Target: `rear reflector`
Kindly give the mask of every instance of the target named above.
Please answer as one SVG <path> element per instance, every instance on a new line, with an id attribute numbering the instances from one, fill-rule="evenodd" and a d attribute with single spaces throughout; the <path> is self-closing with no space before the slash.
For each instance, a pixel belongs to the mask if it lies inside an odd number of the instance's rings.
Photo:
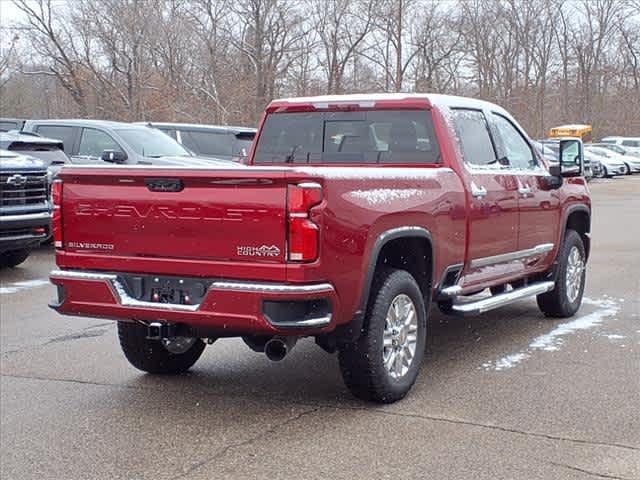
<path id="1" fill-rule="evenodd" d="M 59 249 L 63 248 L 62 225 L 62 206 L 63 184 L 61 180 L 55 180 L 52 185 L 51 192 L 53 205 L 52 224 L 52 230 L 54 246 Z"/>
<path id="2" fill-rule="evenodd" d="M 322 190 L 320 184 L 308 182 L 295 185 L 289 185 L 287 199 L 288 231 L 288 260 L 298 262 L 309 262 L 313 261 L 318 257 L 319 247 L 319 227 L 309 219 L 309 212 L 312 207 L 319 204 L 322 200 Z"/>

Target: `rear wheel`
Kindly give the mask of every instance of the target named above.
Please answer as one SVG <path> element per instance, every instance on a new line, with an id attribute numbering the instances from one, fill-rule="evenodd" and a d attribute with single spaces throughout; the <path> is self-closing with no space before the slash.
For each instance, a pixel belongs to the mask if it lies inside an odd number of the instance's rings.
<path id="1" fill-rule="evenodd" d="M 537 296 L 537 302 L 540 309 L 546 316 L 563 318 L 573 316 L 580 307 L 584 290 L 586 274 L 586 256 L 583 242 L 579 234 L 573 230 L 567 230 L 561 250 L 559 254 L 558 269 L 555 286 L 552 291 Z"/>
<path id="2" fill-rule="evenodd" d="M 146 372 L 160 374 L 175 374 L 184 372 L 194 365 L 201 355 L 205 347 L 205 343 L 200 338 L 184 337 L 177 337 L 160 341 L 147 339 L 147 326 L 138 323 L 128 322 L 118 322 L 118 334 L 121 347 L 128 361 L 136 368 Z"/>
<path id="3" fill-rule="evenodd" d="M 629 164 L 625 162 L 625 164 L 626 170 L 625 175 L 632 175 L 632 171 L 630 166 Z"/>
<path id="4" fill-rule="evenodd" d="M 19 250 L 14 250 L 10 251 L 0 254 L 0 267 L 10 267 L 12 268 L 17 266 L 24 262 L 29 256 L 31 251 L 30 249 L 23 249 Z"/>
<path id="5" fill-rule="evenodd" d="M 413 276 L 406 271 L 384 268 L 377 272 L 365 321 L 365 330 L 357 341 L 342 347 L 339 353 L 340 368 L 346 385 L 355 396 L 362 399 L 384 403 L 391 403 L 401 399 L 408 393 L 416 379 L 423 359 L 426 339 L 426 312 L 424 299 L 421 291 Z"/>

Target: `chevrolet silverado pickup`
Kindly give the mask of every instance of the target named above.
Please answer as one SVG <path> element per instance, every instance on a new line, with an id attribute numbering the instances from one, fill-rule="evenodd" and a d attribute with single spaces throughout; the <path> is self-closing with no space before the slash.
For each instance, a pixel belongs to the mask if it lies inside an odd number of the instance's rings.
<path id="1" fill-rule="evenodd" d="M 47 169 L 44 163 L 36 158 L 0 149 L 0 267 L 15 267 L 27 259 L 32 249 L 41 243 L 50 234 L 51 210 L 48 198 L 48 180 Z"/>
<path id="2" fill-rule="evenodd" d="M 58 269 L 50 273 L 58 295 L 50 305 L 62 314 L 117 319 L 120 345 L 131 365 L 150 373 L 179 373 L 191 368 L 208 344 L 222 337 L 241 337 L 248 346 L 274 360 L 282 360 L 301 337 L 312 337 L 326 352 L 338 352 L 340 368 L 347 387 L 360 399 L 390 403 L 404 397 L 415 381 L 424 356 L 429 311 L 433 305 L 450 315 L 476 315 L 533 296 L 544 316 L 572 317 L 581 305 L 590 245 L 591 204 L 583 173 L 581 141 L 572 138 L 560 141 L 558 164 L 548 165 L 512 116 L 499 106 L 475 99 L 427 94 L 373 94 L 275 100 L 266 109 L 246 165 L 212 167 L 126 166 L 66 166 L 53 186 L 53 231 Z"/>

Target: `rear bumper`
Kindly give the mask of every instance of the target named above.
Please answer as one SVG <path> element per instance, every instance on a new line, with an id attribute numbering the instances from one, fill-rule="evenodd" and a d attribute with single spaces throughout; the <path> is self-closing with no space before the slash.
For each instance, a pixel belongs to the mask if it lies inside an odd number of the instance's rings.
<path id="1" fill-rule="evenodd" d="M 51 214 L 48 212 L 41 212 L 21 215 L 5 215 L 0 217 L 0 253 L 8 251 L 35 247 L 41 242 L 49 236 L 51 229 Z M 41 232 L 35 232 L 34 229 L 45 229 Z"/>
<path id="2" fill-rule="evenodd" d="M 51 282 L 58 287 L 58 298 L 50 303 L 51 307 L 62 314 L 106 318 L 117 320 L 163 321 L 188 325 L 195 329 L 202 329 L 219 336 L 260 335 L 305 335 L 325 333 L 335 328 L 335 320 L 332 313 L 337 310 L 337 297 L 333 286 L 328 283 L 306 284 L 287 284 L 216 280 L 211 282 L 200 304 L 194 305 L 159 303 L 137 300 L 128 294 L 117 273 L 57 270 L 50 273 Z"/>

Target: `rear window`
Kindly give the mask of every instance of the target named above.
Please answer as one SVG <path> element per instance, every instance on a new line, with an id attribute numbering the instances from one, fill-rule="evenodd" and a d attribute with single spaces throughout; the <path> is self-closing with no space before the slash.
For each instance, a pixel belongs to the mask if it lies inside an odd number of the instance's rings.
<path id="1" fill-rule="evenodd" d="M 378 111 L 279 113 L 269 115 L 263 126 L 254 157 L 254 164 L 284 163 L 439 163 L 440 154 L 433 128 L 431 112 L 423 110 L 376 110 Z"/>
<path id="2" fill-rule="evenodd" d="M 640 141 L 638 140 L 623 140 L 622 143 L 623 146 L 636 147 L 640 147 Z"/>
<path id="3" fill-rule="evenodd" d="M 67 126 L 41 125 L 35 129 L 38 134 L 42 136 L 59 140 L 63 142 L 64 152 L 71 155 L 77 127 Z"/>
<path id="4" fill-rule="evenodd" d="M 0 121 L 0 131 L 5 132 L 10 131 L 8 130 L 20 129 L 18 122 L 8 121 Z"/>

